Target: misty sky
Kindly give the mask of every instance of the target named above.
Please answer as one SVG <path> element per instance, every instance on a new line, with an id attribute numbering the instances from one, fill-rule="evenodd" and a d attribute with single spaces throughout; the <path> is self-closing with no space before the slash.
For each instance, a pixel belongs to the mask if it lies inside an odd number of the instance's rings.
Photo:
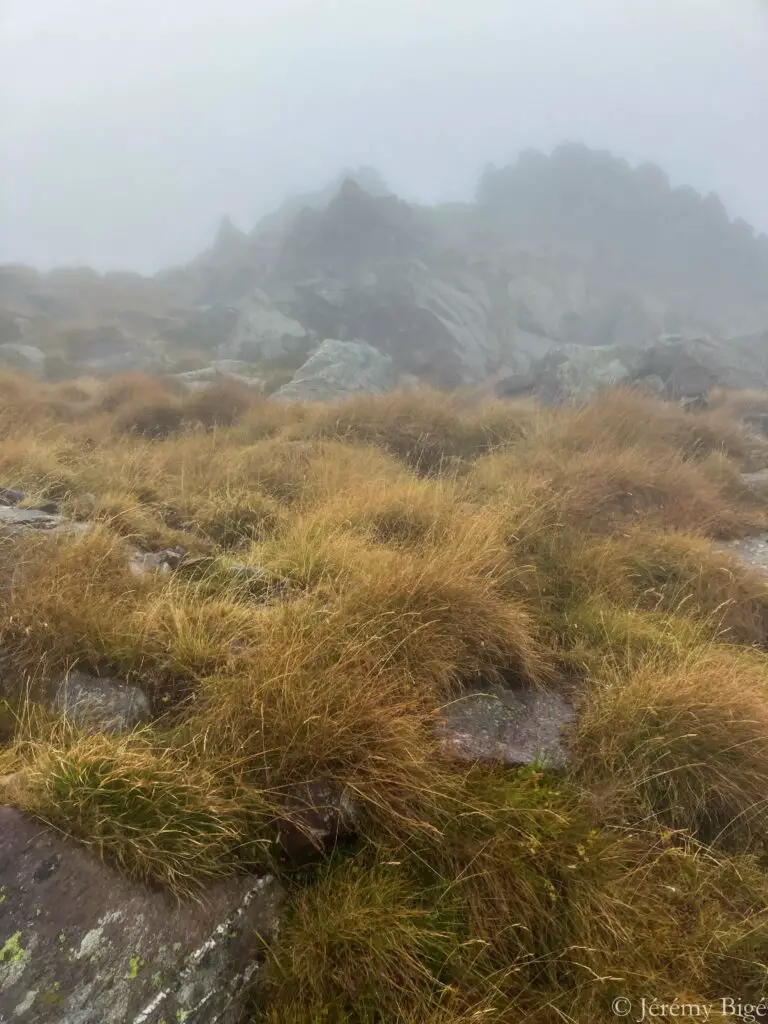
<path id="1" fill-rule="evenodd" d="M 424 201 L 470 197 L 485 162 L 505 163 L 527 146 L 547 149 L 564 140 L 582 141 L 637 161 L 655 160 L 674 181 L 718 192 L 731 210 L 768 232 L 768 0 L 0 0 L 0 260 L 150 270 L 190 258 L 207 245 L 223 212 L 247 230 L 289 193 L 321 187 L 344 166 L 373 164 L 397 193 Z"/>

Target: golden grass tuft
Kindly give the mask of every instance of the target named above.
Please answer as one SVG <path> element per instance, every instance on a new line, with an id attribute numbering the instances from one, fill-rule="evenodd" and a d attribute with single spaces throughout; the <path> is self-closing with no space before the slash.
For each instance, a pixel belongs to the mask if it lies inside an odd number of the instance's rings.
<path id="1" fill-rule="evenodd" d="M 691 648 L 674 665 L 650 653 L 628 677 L 621 671 L 608 671 L 589 685 L 581 718 L 578 745 L 587 777 L 594 773 L 625 783 L 630 794 L 641 796 L 645 805 L 673 828 L 684 829 L 710 842 L 728 842 L 744 848 L 753 836 L 763 836 L 768 819 L 768 743 L 768 666 L 762 657 L 712 647 Z"/>
<path id="2" fill-rule="evenodd" d="M 489 402 L 479 413 L 460 398 L 425 390 L 370 397 L 349 399 L 325 410 L 318 410 L 308 424 L 296 428 L 304 435 L 326 437 L 378 445 L 397 456 L 422 476 L 451 469 L 456 460 L 472 459 L 498 445 L 524 437 L 532 417 L 528 410 L 509 403 Z"/>
<path id="3" fill-rule="evenodd" d="M 206 882 L 232 874 L 237 865 L 236 853 L 246 837 L 248 827 L 241 807 L 213 773 L 185 759 L 181 753 L 158 749 L 139 733 L 125 740 L 98 735 L 87 737 L 54 733 L 45 744 L 35 748 L 23 772 L 21 805 L 38 816 L 95 848 L 101 856 L 140 881 L 159 883 L 182 895 L 196 891 Z M 249 800 L 248 815 L 256 814 L 256 800 Z"/>
<path id="4" fill-rule="evenodd" d="M 253 391 L 243 384 L 235 380 L 226 379 L 215 381 L 203 388 L 195 391 L 185 397 L 183 403 L 184 419 L 192 425 L 199 425 L 206 429 L 233 426 L 250 409 L 257 399 Z"/>

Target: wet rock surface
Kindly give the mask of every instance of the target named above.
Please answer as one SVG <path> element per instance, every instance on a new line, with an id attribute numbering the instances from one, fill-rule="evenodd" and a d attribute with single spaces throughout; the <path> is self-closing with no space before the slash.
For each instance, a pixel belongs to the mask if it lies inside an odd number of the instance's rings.
<path id="1" fill-rule="evenodd" d="M 166 894 L 132 882 L 110 869 L 89 851 L 10 807 L 0 807 L 0 1024 L 176 1024 L 241 1024 L 246 989 L 258 982 L 263 970 L 263 948 L 276 931 L 281 892 L 272 876 L 243 877 L 208 887 L 201 901 L 179 903 Z"/>
<path id="2" fill-rule="evenodd" d="M 339 843 L 354 836 L 358 828 L 360 812 L 351 797 L 336 784 L 325 780 L 318 780 L 295 787 L 284 796 L 283 803 L 286 813 L 285 817 L 277 823 L 277 842 L 282 851 L 294 864 L 301 865 L 320 859 L 327 854 Z"/>
<path id="3" fill-rule="evenodd" d="M 477 687 L 444 708 L 437 732 L 446 755 L 462 760 L 500 763 L 510 766 L 529 765 L 538 762 L 552 768 L 564 768 L 570 762 L 566 741 L 566 730 L 575 722 L 575 713 L 570 703 L 560 694 L 509 688 L 494 684 Z"/>

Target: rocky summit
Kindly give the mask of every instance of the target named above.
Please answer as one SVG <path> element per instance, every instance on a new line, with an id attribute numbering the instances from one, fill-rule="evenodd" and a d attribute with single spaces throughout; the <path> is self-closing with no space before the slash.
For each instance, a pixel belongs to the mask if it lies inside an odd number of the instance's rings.
<path id="1" fill-rule="evenodd" d="M 405 376 L 447 389 L 504 380 L 503 393 L 536 392 L 546 399 L 579 398 L 608 383 L 654 379 L 672 394 L 700 393 L 715 384 L 740 387 L 768 385 L 768 240 L 740 220 L 732 221 L 717 196 L 671 187 L 663 171 L 652 165 L 637 166 L 579 145 L 564 145 L 548 156 L 530 150 L 508 167 L 486 169 L 473 202 L 424 207 L 393 196 L 375 171 L 351 172 L 318 193 L 294 198 L 246 234 L 224 217 L 211 248 L 187 264 L 149 278 L 130 273 L 99 274 L 83 268 L 42 274 L 20 265 L 0 267 L 0 365 L 51 378 L 137 369 L 163 373 L 201 371 L 225 359 L 240 364 L 239 376 L 296 398 L 390 388 Z M 317 357 L 334 382 L 331 388 L 316 386 Z M 360 377 L 361 344 L 375 350 Z"/>

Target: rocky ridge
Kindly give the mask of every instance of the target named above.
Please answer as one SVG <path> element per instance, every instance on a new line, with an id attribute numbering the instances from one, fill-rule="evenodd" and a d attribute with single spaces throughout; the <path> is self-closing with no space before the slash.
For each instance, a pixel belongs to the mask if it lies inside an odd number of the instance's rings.
<path id="1" fill-rule="evenodd" d="M 0 364 L 39 375 L 107 374 L 130 368 L 169 373 L 178 365 L 180 354 L 194 352 L 201 371 L 227 360 L 239 362 L 238 376 L 261 378 L 265 370 L 278 370 L 284 383 L 301 370 L 291 394 L 302 398 L 318 392 L 307 363 L 325 342 L 364 343 L 392 361 L 373 389 L 387 389 L 404 374 L 443 388 L 479 385 L 490 378 L 548 374 L 543 394 L 581 396 L 586 388 L 605 382 L 677 375 L 671 390 L 702 390 L 687 378 L 705 368 L 708 380 L 735 387 L 768 385 L 764 332 L 768 326 L 768 239 L 729 217 L 717 198 L 670 187 L 662 171 L 646 165 L 635 169 L 611 156 L 568 144 L 549 156 L 527 153 L 507 168 L 488 170 L 480 181 L 477 202 L 426 208 L 398 200 L 372 171 L 351 172 L 321 192 L 293 200 L 246 234 L 225 218 L 211 248 L 189 264 L 147 278 L 127 273 L 97 274 L 83 268 L 40 274 L 26 267 L 0 267 Z M 335 348 L 339 376 L 351 375 L 360 350 Z M 693 347 L 695 351 L 683 384 L 681 374 Z"/>

